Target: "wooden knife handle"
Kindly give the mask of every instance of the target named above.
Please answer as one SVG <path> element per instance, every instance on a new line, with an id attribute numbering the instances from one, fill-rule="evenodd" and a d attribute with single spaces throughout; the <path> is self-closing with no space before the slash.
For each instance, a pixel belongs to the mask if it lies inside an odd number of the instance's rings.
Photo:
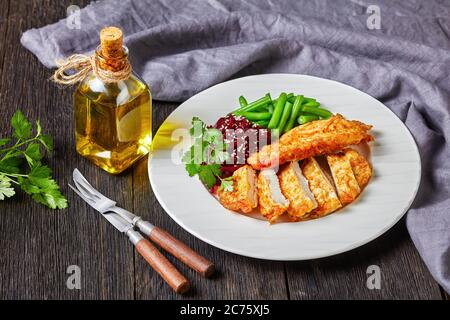
<path id="1" fill-rule="evenodd" d="M 136 243 L 136 250 L 167 283 L 173 288 L 175 292 L 180 293 L 185 293 L 190 287 L 189 281 L 160 253 L 157 248 L 153 245 L 146 239 L 142 239 Z"/>
<path id="2" fill-rule="evenodd" d="M 186 245 L 172 236 L 168 233 L 158 227 L 154 227 L 150 233 L 149 238 L 175 257 L 205 277 L 209 277 L 214 273 L 215 269 L 214 264 L 198 254 Z"/>

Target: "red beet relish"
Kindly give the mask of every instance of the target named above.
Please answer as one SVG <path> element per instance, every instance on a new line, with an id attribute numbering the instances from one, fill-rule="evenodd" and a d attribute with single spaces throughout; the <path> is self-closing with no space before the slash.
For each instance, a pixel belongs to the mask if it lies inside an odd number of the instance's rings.
<path id="1" fill-rule="evenodd" d="M 233 164 L 228 164 L 224 163 L 221 168 L 224 177 L 232 176 L 233 172 L 244 165 L 243 163 L 238 164 L 238 154 L 245 154 L 245 162 L 250 154 L 250 150 L 255 152 L 259 151 L 259 147 L 270 143 L 270 132 L 269 130 L 249 121 L 244 117 L 235 115 L 230 113 L 224 117 L 219 118 L 213 127 L 221 131 L 223 135 L 225 143 L 230 146 L 228 150 L 230 155 L 233 160 Z M 248 136 L 243 136 L 243 133 L 250 129 L 256 129 L 257 139 L 250 144 L 250 140 Z M 230 136 L 230 131 L 226 132 L 226 131 L 232 129 L 235 133 Z M 235 146 L 231 149 L 231 145 Z"/>

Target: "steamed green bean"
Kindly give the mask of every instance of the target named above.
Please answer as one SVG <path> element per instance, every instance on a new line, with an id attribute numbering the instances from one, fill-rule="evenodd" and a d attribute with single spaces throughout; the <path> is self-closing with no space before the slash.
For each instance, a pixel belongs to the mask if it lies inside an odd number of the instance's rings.
<path id="1" fill-rule="evenodd" d="M 269 122 L 269 120 L 261 120 L 253 122 L 260 126 L 264 128 L 267 128 L 267 126 Z"/>
<path id="2" fill-rule="evenodd" d="M 268 112 L 244 112 L 239 115 L 241 115 L 247 119 L 251 121 L 264 120 L 269 120 L 272 116 L 272 114 Z"/>
<path id="3" fill-rule="evenodd" d="M 244 107 L 248 105 L 248 103 L 245 97 L 244 96 L 240 96 L 239 98 L 239 102 L 241 107 Z"/>
<path id="4" fill-rule="evenodd" d="M 295 100 L 293 104 L 292 110 L 290 116 L 290 117 L 285 128 L 284 127 L 284 132 L 286 132 L 290 130 L 294 127 L 296 121 L 301 109 L 303 100 L 304 99 L 303 95 L 298 95 Z"/>
<path id="5" fill-rule="evenodd" d="M 277 100 L 272 116 L 268 125 L 268 128 L 273 129 L 277 128 L 278 125 L 285 105 L 287 100 L 287 94 L 283 92 L 284 93 L 281 93 Z"/>
<path id="6" fill-rule="evenodd" d="M 280 134 L 284 132 L 285 124 L 286 126 L 288 119 L 289 121 L 290 114 L 291 116 L 292 106 L 293 106 L 291 102 L 287 101 L 283 109 L 282 115 L 279 123 L 277 127 L 277 130 L 278 128 Z"/>
<path id="7" fill-rule="evenodd" d="M 305 103 L 304 102 L 303 106 L 315 107 L 319 107 L 320 105 L 321 104 L 316 101 L 309 101 Z"/>
<path id="8" fill-rule="evenodd" d="M 332 114 L 330 111 L 329 111 L 325 109 L 317 107 L 314 107 L 303 105 L 301 110 L 302 112 L 311 114 L 319 116 L 326 119 L 333 115 Z"/>
<path id="9" fill-rule="evenodd" d="M 240 108 L 232 112 L 236 115 L 244 117 L 250 121 L 260 126 L 278 130 L 280 134 L 291 130 L 297 123 L 302 124 L 315 120 L 323 119 L 327 119 L 333 114 L 329 111 L 320 107 L 322 105 L 314 98 L 308 97 L 301 95 L 295 95 L 291 93 L 282 92 L 277 99 L 272 100 L 270 93 L 259 99 L 249 103 L 242 94 L 239 98 Z"/>
<path id="10" fill-rule="evenodd" d="M 313 98 L 308 97 L 304 97 L 304 99 L 303 103 L 305 104 L 309 102 L 317 102 L 317 100 Z"/>
<path id="11" fill-rule="evenodd" d="M 298 117 L 298 122 L 301 126 L 302 125 L 309 122 L 321 119 L 318 117 L 320 116 L 309 114 L 303 114 Z"/>
<path id="12" fill-rule="evenodd" d="M 292 98 L 296 98 L 295 97 L 293 93 L 289 93 L 288 95 L 287 93 L 287 101 L 289 101 L 293 103 Z M 278 100 L 278 98 L 272 101 L 272 105 L 275 106 Z"/>
<path id="13" fill-rule="evenodd" d="M 271 100 L 270 94 L 266 94 L 265 96 L 251 103 L 250 103 L 244 107 L 242 107 L 234 112 L 234 114 L 239 115 L 244 112 L 248 112 L 253 111 L 261 107 L 265 106 L 272 101 Z"/>

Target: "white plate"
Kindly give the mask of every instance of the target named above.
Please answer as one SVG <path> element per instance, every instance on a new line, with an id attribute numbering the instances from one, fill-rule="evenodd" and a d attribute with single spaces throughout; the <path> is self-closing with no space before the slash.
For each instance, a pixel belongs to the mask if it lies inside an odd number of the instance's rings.
<path id="1" fill-rule="evenodd" d="M 414 199 L 420 182 L 421 170 L 420 159 L 416 144 L 407 128 L 388 108 L 372 97 L 352 87 L 333 81 L 304 75 L 282 74 L 269 74 L 241 78 L 216 85 L 194 96 L 179 106 L 165 121 L 161 128 L 180 127 L 189 128 L 192 117 L 197 116 L 209 124 L 214 124 L 217 119 L 236 108 L 238 97 L 243 94 L 250 102 L 270 92 L 273 97 L 284 91 L 298 93 L 316 98 L 328 109 L 334 113 L 340 113 L 348 119 L 356 119 L 374 126 L 375 142 L 371 142 L 371 159 L 374 169 L 374 176 L 358 201 L 339 211 L 326 217 L 306 222 L 268 224 L 267 222 L 229 211 L 221 206 L 215 198 L 208 193 L 199 180 L 188 176 L 183 165 L 174 163 L 171 159 L 172 149 L 167 147 L 167 135 L 158 132 L 154 141 L 155 149 L 149 161 L 149 176 L 154 193 L 162 206 L 177 223 L 193 235 L 214 246 L 233 253 L 256 258 L 276 260 L 303 260 L 324 257 L 344 252 L 363 245 L 379 236 L 392 227 L 406 212 Z"/>

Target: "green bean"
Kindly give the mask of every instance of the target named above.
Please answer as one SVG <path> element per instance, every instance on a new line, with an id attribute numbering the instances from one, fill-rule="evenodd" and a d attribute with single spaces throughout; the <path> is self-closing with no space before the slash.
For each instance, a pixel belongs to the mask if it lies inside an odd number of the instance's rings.
<path id="1" fill-rule="evenodd" d="M 274 109 L 274 107 L 271 103 L 269 106 L 268 104 L 268 112 L 273 113 Z"/>
<path id="2" fill-rule="evenodd" d="M 244 96 L 240 96 L 239 98 L 239 102 L 241 107 L 244 107 L 248 105 L 248 103 Z"/>
<path id="3" fill-rule="evenodd" d="M 297 97 L 297 95 L 292 94 L 290 97 L 288 94 L 288 101 L 292 103 L 293 105 Z"/>
<path id="4" fill-rule="evenodd" d="M 242 115 L 242 113 L 249 112 L 269 112 L 268 106 L 270 105 L 265 105 L 267 106 L 260 106 L 251 111 L 248 111 L 240 112 L 239 115 Z"/>
<path id="5" fill-rule="evenodd" d="M 313 98 L 308 97 L 304 97 L 303 103 L 305 104 L 309 102 L 317 102 L 317 100 Z"/>
<path id="6" fill-rule="evenodd" d="M 304 98 L 303 95 L 297 95 L 293 105 L 291 114 L 287 124 L 285 128 L 284 127 L 284 132 L 286 132 L 290 130 L 294 127 L 296 121 L 302 107 L 302 103 Z"/>
<path id="7" fill-rule="evenodd" d="M 254 123 L 261 127 L 266 128 L 267 128 L 267 126 L 269 122 L 269 120 L 261 120 L 259 121 L 255 121 Z"/>
<path id="8" fill-rule="evenodd" d="M 287 96 L 287 101 L 291 101 L 289 102 L 293 103 L 292 98 L 296 98 L 295 97 L 293 93 L 289 93 Z M 278 100 L 279 99 L 276 99 L 272 101 L 272 105 L 275 106 Z"/>
<path id="9" fill-rule="evenodd" d="M 315 107 L 319 107 L 320 105 L 320 103 L 316 101 L 309 101 L 305 103 L 304 102 L 303 106 Z"/>
<path id="10" fill-rule="evenodd" d="M 260 107 L 265 106 L 272 101 L 271 100 L 270 94 L 266 94 L 265 96 L 247 105 L 246 106 L 234 111 L 233 113 L 237 115 L 241 114 L 243 112 L 248 112 L 253 111 L 259 108 Z"/>
<path id="11" fill-rule="evenodd" d="M 298 95 L 292 94 L 294 93 L 289 93 L 287 96 L 287 101 L 294 103 L 297 96 Z M 304 104 L 305 104 L 309 102 L 317 102 L 317 100 L 313 98 L 305 97 L 304 96 L 303 103 Z M 275 105 L 278 99 L 276 99 L 271 102 Z"/>
<path id="12" fill-rule="evenodd" d="M 244 113 L 240 113 L 240 115 L 251 121 L 264 120 L 269 120 L 272 116 L 272 114 L 268 112 L 242 112 Z"/>
<path id="13" fill-rule="evenodd" d="M 329 111 L 325 109 L 317 107 L 312 107 L 304 105 L 303 104 L 301 111 L 307 113 L 319 116 L 326 119 L 333 115 L 332 114 L 330 111 Z"/>
<path id="14" fill-rule="evenodd" d="M 301 125 L 305 124 L 305 123 L 317 120 L 319 120 L 319 116 L 310 114 L 303 114 L 298 117 L 298 123 Z"/>
<path id="15" fill-rule="evenodd" d="M 292 109 L 293 106 L 291 102 L 287 101 L 284 107 L 283 111 L 278 127 L 279 132 L 281 135 L 284 131 L 285 126 L 290 117 Z"/>
<path id="16" fill-rule="evenodd" d="M 281 117 L 283 112 L 283 109 L 286 103 L 287 98 L 287 94 L 283 92 L 284 93 L 281 93 L 277 100 L 272 116 L 268 125 L 268 128 L 273 129 L 277 128 Z"/>

